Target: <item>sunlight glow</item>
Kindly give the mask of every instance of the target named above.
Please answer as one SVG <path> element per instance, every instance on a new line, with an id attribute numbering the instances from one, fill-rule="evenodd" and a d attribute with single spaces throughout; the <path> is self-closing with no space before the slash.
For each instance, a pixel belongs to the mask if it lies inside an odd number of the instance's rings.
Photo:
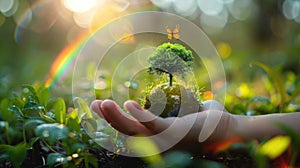
<path id="1" fill-rule="evenodd" d="M 93 8 L 93 7 L 96 3 L 96 0 L 63 0 L 63 3 L 67 9 L 71 10 L 71 11 L 80 13 L 85 12 Z"/>

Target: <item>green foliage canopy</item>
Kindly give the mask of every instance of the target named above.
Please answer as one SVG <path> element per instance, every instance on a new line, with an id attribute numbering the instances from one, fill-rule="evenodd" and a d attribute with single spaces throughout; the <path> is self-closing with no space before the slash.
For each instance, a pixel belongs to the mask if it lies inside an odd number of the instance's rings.
<path id="1" fill-rule="evenodd" d="M 154 73 L 154 72 L 158 74 L 166 73 L 170 75 L 181 75 L 183 76 L 186 71 L 190 71 L 191 70 L 191 66 L 193 62 L 193 57 L 192 52 L 180 44 L 174 43 L 176 44 L 168 43 L 163 43 L 162 45 L 158 46 L 154 52 L 148 57 L 148 61 L 150 65 L 148 72 L 150 73 Z"/>

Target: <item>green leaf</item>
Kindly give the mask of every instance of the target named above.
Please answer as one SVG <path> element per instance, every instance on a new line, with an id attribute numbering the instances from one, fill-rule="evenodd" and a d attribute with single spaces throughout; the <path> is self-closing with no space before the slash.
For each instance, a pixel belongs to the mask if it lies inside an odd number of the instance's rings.
<path id="1" fill-rule="evenodd" d="M 291 150 L 290 165 L 294 165 L 295 162 L 298 156 L 298 154 L 299 150 L 298 150 L 300 146 L 300 138 L 299 133 L 295 130 L 286 125 L 285 125 L 281 123 L 277 123 L 278 126 L 289 136 L 290 136 L 291 140 L 292 140 L 291 143 Z"/>
<path id="2" fill-rule="evenodd" d="M 130 138 L 127 140 L 128 144 L 128 148 L 133 151 L 136 155 L 136 156 L 140 156 L 144 157 L 145 161 L 150 164 L 154 164 L 163 162 L 162 156 L 160 154 L 157 144 L 155 144 L 153 140 L 152 141 L 149 137 L 145 137 L 139 136 L 141 137 Z"/>
<path id="3" fill-rule="evenodd" d="M 38 98 L 41 105 L 46 106 L 48 102 L 50 97 L 50 93 L 49 88 L 44 88 L 43 91 L 42 89 L 38 95 Z"/>
<path id="4" fill-rule="evenodd" d="M 6 153 L 7 158 L 14 166 L 15 167 L 20 167 L 24 160 L 26 156 L 27 150 L 27 144 L 23 143 L 21 143 L 15 146 L 5 145 L 0 145 L 0 153 Z"/>
<path id="5" fill-rule="evenodd" d="M 0 110 L 6 110 L 13 105 L 13 104 L 12 100 L 8 99 L 9 98 L 5 98 L 1 100 L 0 106 Z"/>
<path id="6" fill-rule="evenodd" d="M 89 63 L 86 72 L 87 70 L 87 78 L 91 80 L 95 79 L 94 78 L 95 73 L 94 75 L 95 71 L 96 73 L 96 64 L 94 62 L 90 62 L 92 63 Z"/>
<path id="7" fill-rule="evenodd" d="M 14 105 L 10 107 L 9 110 L 10 111 L 14 112 L 15 116 L 16 115 L 19 120 L 20 120 L 24 119 L 24 115 L 20 109 Z"/>
<path id="8" fill-rule="evenodd" d="M 251 65 L 256 65 L 258 66 L 267 72 L 267 73 L 272 80 L 275 85 L 276 88 L 280 95 L 281 99 L 281 105 L 284 106 L 285 106 L 286 100 L 287 95 L 284 82 L 282 78 L 279 73 L 273 70 L 273 69 L 266 65 L 262 63 L 258 62 L 252 62 Z"/>
<path id="9" fill-rule="evenodd" d="M 267 156 L 272 159 L 274 159 L 281 155 L 284 151 L 286 151 L 289 146 L 291 142 L 291 138 L 288 136 L 277 136 L 269 140 L 265 143 L 259 146 L 258 151 L 260 153 Z"/>
<path id="10" fill-rule="evenodd" d="M 203 160 L 200 161 L 193 166 L 197 167 L 210 168 L 226 168 L 224 165 L 219 163 L 215 161 Z"/>
<path id="11" fill-rule="evenodd" d="M 83 119 L 93 118 L 93 117 L 89 107 L 86 102 L 82 99 L 78 97 L 79 98 L 75 98 L 74 100 L 74 104 L 77 110 L 78 110 L 78 115 L 81 123 L 82 118 Z"/>
<path id="12" fill-rule="evenodd" d="M 72 153 L 82 153 L 85 149 L 86 151 L 87 146 L 84 144 L 80 143 L 76 143 L 72 145 Z"/>
<path id="13" fill-rule="evenodd" d="M 45 110 L 43 106 L 40 106 L 37 102 L 33 101 L 28 101 L 24 106 L 23 110 L 32 111 L 44 111 Z"/>
<path id="14" fill-rule="evenodd" d="M 35 128 L 40 125 L 42 124 L 46 124 L 45 123 L 43 120 L 37 119 L 30 119 L 26 121 L 23 127 L 24 127 L 25 130 L 25 134 L 28 141 L 29 139 L 34 137 L 35 135 Z"/>
<path id="15" fill-rule="evenodd" d="M 285 133 L 291 137 L 293 141 L 292 140 L 292 144 L 294 148 L 294 149 L 298 149 L 300 146 L 300 137 L 297 131 L 289 127 L 288 126 L 281 123 L 276 123 Z"/>
<path id="16" fill-rule="evenodd" d="M 79 120 L 77 113 L 77 110 L 76 109 L 74 110 L 67 115 L 66 124 L 70 130 L 71 131 L 75 131 L 80 132 L 80 128 L 81 128 Z"/>
<path id="17" fill-rule="evenodd" d="M 97 130 L 97 122 L 92 118 L 88 118 L 86 119 L 82 119 L 81 122 L 82 127 L 84 128 L 86 132 L 90 134 L 96 132 Z"/>
<path id="18" fill-rule="evenodd" d="M 39 102 L 36 91 L 31 85 L 25 85 L 21 86 L 23 87 L 23 93 L 25 96 L 25 97 L 29 99 L 30 98 L 35 101 L 38 102 Z"/>
<path id="19" fill-rule="evenodd" d="M 247 111 L 247 107 L 244 106 L 246 105 L 240 104 L 235 104 L 232 109 L 232 113 L 237 114 L 241 115 L 239 114 L 245 114 Z"/>
<path id="20" fill-rule="evenodd" d="M 54 144 L 56 141 L 66 139 L 64 138 L 68 138 L 69 134 L 69 132 L 68 128 L 61 124 L 55 123 L 53 124 L 44 124 L 37 126 L 37 128 L 35 130 L 35 134 L 42 139 L 45 140 L 51 144 Z"/>
<path id="21" fill-rule="evenodd" d="M 13 94 L 13 99 L 14 105 L 15 105 L 19 108 L 21 108 L 19 109 L 23 108 L 24 104 L 25 104 L 23 100 L 16 94 Z"/>
<path id="22" fill-rule="evenodd" d="M 176 152 L 167 153 L 164 157 L 164 160 L 169 167 L 187 167 L 191 164 L 192 160 L 189 158 L 193 157 L 188 153 L 176 151 Z"/>
<path id="23" fill-rule="evenodd" d="M 5 121 L 10 121 L 8 122 L 15 121 L 17 119 L 13 112 L 9 110 L 9 107 L 13 106 L 13 102 L 10 99 L 6 98 L 2 100 L 1 99 L 0 108 L 0 118 Z"/>
<path id="24" fill-rule="evenodd" d="M 41 118 L 45 121 L 51 123 L 55 123 L 56 121 L 52 118 L 51 117 L 40 112 L 38 113 Z"/>
<path id="25" fill-rule="evenodd" d="M 260 96 L 256 96 L 252 98 L 251 98 L 247 101 L 246 108 L 248 108 L 248 106 L 252 103 L 256 102 L 269 104 L 270 103 L 271 103 L 269 98 L 264 97 Z"/>
<path id="26" fill-rule="evenodd" d="M 85 154 L 84 158 L 85 160 L 85 167 L 87 167 L 87 168 L 91 166 L 89 165 L 93 165 L 90 167 L 98 167 L 98 159 L 93 155 L 89 154 Z"/>
<path id="27" fill-rule="evenodd" d="M 248 103 L 256 102 L 269 103 L 270 103 L 270 102 L 269 98 L 258 96 L 256 96 L 248 100 Z"/>
<path id="28" fill-rule="evenodd" d="M 56 167 L 63 164 L 68 162 L 68 158 L 66 156 L 59 153 L 50 153 L 47 158 L 47 165 L 50 167 Z"/>
<path id="29" fill-rule="evenodd" d="M 300 85 L 297 85 L 292 94 L 290 97 L 289 101 L 292 101 L 293 100 L 300 95 Z"/>
<path id="30" fill-rule="evenodd" d="M 57 121 L 61 124 L 65 123 L 66 113 L 66 106 L 64 100 L 62 98 L 58 98 L 54 106 L 54 114 L 55 116 Z"/>

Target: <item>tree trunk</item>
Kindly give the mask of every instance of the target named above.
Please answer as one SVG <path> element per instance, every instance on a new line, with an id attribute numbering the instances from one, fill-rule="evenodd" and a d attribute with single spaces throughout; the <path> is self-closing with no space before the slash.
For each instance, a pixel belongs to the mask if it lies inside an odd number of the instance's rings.
<path id="1" fill-rule="evenodd" d="M 169 85 L 172 86 L 173 75 L 170 73 L 169 74 Z"/>

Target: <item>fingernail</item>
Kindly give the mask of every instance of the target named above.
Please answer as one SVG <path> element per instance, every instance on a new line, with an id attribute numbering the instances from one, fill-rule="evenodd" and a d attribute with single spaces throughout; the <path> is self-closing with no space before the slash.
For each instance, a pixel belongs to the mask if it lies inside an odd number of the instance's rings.
<path id="1" fill-rule="evenodd" d="M 130 108 L 132 108 L 143 111 L 144 110 L 139 104 L 134 101 L 129 100 L 124 103 L 126 109 L 127 109 L 126 106 Z"/>
<path id="2" fill-rule="evenodd" d="M 128 103 L 133 106 L 135 108 L 139 110 L 143 111 L 142 107 L 137 103 L 132 101 Z"/>
<path id="3" fill-rule="evenodd" d="M 115 104 L 111 101 L 112 100 L 107 99 L 103 101 L 101 107 L 110 107 Z"/>
<path id="4" fill-rule="evenodd" d="M 93 101 L 90 106 L 90 109 L 96 108 L 99 109 L 99 107 L 100 107 L 102 102 L 100 101 Z"/>
<path id="5" fill-rule="evenodd" d="M 96 100 L 92 102 L 90 108 L 90 109 L 96 113 L 102 118 L 104 118 L 102 113 L 100 107 L 102 103 L 102 101 Z"/>

